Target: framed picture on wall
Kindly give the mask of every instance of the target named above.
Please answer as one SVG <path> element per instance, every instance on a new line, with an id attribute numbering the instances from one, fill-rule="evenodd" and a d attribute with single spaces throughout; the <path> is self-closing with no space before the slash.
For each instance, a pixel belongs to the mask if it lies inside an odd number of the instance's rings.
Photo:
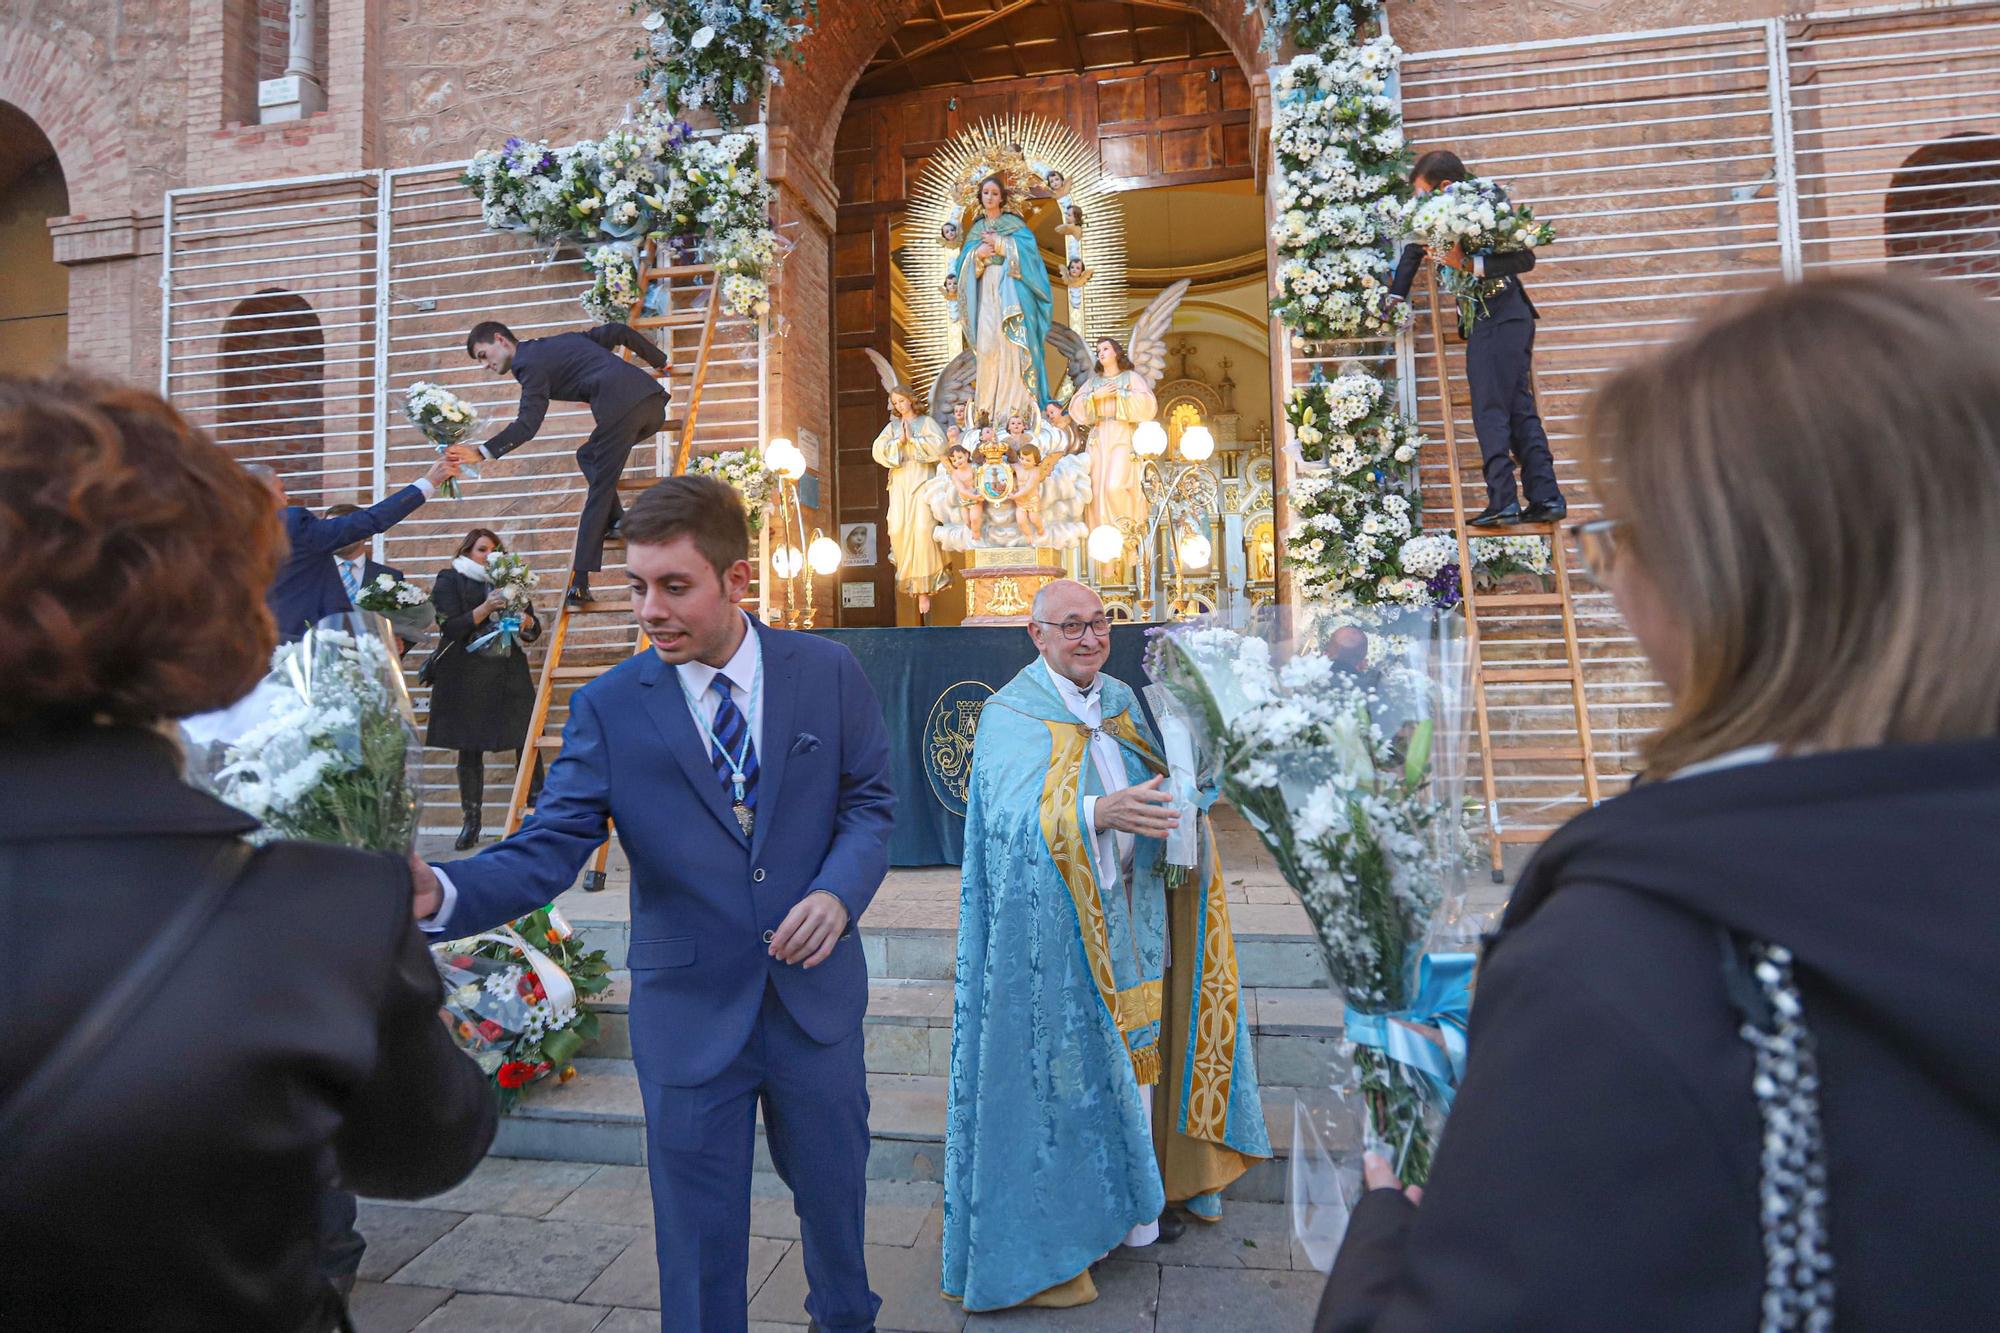
<path id="1" fill-rule="evenodd" d="M 872 522 L 852 522 L 841 525 L 842 566 L 850 568 L 875 566 L 878 562 L 877 549 L 877 525 Z"/>

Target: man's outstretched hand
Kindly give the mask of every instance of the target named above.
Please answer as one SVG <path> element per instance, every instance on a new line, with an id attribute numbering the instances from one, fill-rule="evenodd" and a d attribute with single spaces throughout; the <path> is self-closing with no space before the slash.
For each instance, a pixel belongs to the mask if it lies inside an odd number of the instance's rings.
<path id="1" fill-rule="evenodd" d="M 1165 777 L 1157 776 L 1143 783 L 1098 798 L 1094 812 L 1094 823 L 1099 830 L 1108 829 L 1149 837 L 1163 838 L 1179 824 L 1180 818 L 1173 795 L 1162 790 Z"/>
<path id="2" fill-rule="evenodd" d="M 460 465 L 449 452 L 439 458 L 425 474 L 426 478 L 434 488 L 439 488 L 458 477 L 461 469 Z"/>
<path id="3" fill-rule="evenodd" d="M 461 442 L 450 445 L 446 450 L 444 457 L 461 465 L 472 465 L 481 461 L 483 457 L 477 445 Z"/>
<path id="4" fill-rule="evenodd" d="M 846 929 L 849 917 L 845 905 L 831 892 L 817 889 L 796 903 L 775 933 L 768 948 L 769 955 L 789 964 L 798 964 L 810 970 L 828 957 Z"/>
<path id="5" fill-rule="evenodd" d="M 443 889 L 434 870 L 412 850 L 409 857 L 413 883 L 413 918 L 421 920 L 434 916 L 443 903 Z"/>

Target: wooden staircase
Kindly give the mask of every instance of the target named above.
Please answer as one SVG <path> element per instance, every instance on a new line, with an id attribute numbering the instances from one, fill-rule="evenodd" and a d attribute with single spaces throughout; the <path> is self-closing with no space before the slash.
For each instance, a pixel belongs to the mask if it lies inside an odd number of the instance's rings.
<path id="1" fill-rule="evenodd" d="M 1506 845 L 1540 843 L 1550 831 L 1547 826 L 1510 825 L 1501 815 L 1499 784 L 1515 765 L 1575 766 L 1580 773 L 1583 804 L 1570 814 L 1596 805 L 1601 800 L 1561 523 L 1518 524 L 1477 534 L 1483 536 L 1541 536 L 1548 542 L 1554 592 L 1481 592 L 1476 584 L 1461 472 L 1455 404 L 1447 359 L 1441 298 L 1434 274 L 1426 264 L 1431 332 L 1466 625 L 1466 655 L 1472 669 L 1472 692 L 1481 779 L 1490 839 L 1490 865 L 1495 883 L 1503 880 Z M 1575 743 L 1513 745 L 1494 742 L 1488 692 L 1495 688 L 1538 683 L 1567 683 Z M 1558 611 L 1562 638 L 1562 659 L 1530 662 L 1488 660 L 1482 623 L 1522 611 Z"/>
<path id="2" fill-rule="evenodd" d="M 638 330 L 664 330 L 656 337 L 670 358 L 667 368 L 656 377 L 678 382 L 652 458 L 635 451 L 618 486 L 622 505 L 663 478 L 684 472 L 696 443 L 698 415 L 716 363 L 718 325 L 723 322 L 720 296 L 721 276 L 707 263 L 661 263 L 657 241 L 647 241 L 639 268 L 639 296 L 626 323 Z M 569 695 L 650 645 L 631 617 L 630 600 L 623 586 L 599 584 L 593 588 L 598 600 L 575 607 L 564 599 L 547 643 L 528 734 L 533 739 L 522 748 L 505 824 L 506 836 L 515 833 L 533 811 L 528 801 L 536 758 L 551 762 L 560 751 Z M 582 886 L 591 892 L 603 889 L 610 840 L 599 846 Z M 591 625 L 629 629 L 630 638 L 597 636 L 589 644 L 577 645 L 575 631 Z M 665 308 L 657 315 L 645 312 L 645 299 L 657 286 L 665 295 Z M 606 554 L 624 551 L 623 538 L 607 537 Z M 691 367 L 683 380 L 676 372 L 691 352 Z"/>

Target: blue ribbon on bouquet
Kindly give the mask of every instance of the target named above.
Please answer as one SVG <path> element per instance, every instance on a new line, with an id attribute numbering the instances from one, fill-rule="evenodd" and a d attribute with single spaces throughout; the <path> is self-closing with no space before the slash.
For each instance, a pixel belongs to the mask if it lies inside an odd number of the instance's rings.
<path id="1" fill-rule="evenodd" d="M 469 651 L 477 651 L 498 638 L 499 650 L 503 652 L 512 646 L 523 624 L 523 618 L 518 612 L 505 612 L 497 618 L 496 627 L 467 645 Z"/>
<path id="2" fill-rule="evenodd" d="M 1466 1063 L 1466 1033 L 1476 955 L 1470 952 L 1425 954 L 1420 958 L 1417 993 L 1412 1003 L 1403 1010 L 1367 1014 L 1347 1005 L 1343 1018 L 1346 1037 L 1357 1044 L 1381 1051 L 1390 1059 L 1407 1067 L 1428 1087 L 1440 1109 L 1449 1110 Z M 1435 1028 L 1442 1040 L 1434 1041 L 1411 1027 Z"/>

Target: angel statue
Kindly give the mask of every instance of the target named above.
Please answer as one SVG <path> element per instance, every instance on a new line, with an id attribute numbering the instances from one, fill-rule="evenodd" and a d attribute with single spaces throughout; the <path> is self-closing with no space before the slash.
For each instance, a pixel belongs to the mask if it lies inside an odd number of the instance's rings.
<path id="1" fill-rule="evenodd" d="M 1092 484 L 1086 460 L 1076 453 L 1055 458 L 1036 435 L 1039 414 L 1018 409 L 999 419 L 977 412 L 977 425 L 959 428 L 976 390 L 978 358 L 969 348 L 950 361 L 939 374 L 930 394 L 931 417 L 945 427 L 947 454 L 955 447 L 964 452 L 921 489 L 919 501 L 935 521 L 934 540 L 947 552 L 983 547 L 1065 548 L 1080 543 L 1089 531 L 1085 520 Z M 1041 466 L 1029 465 L 1033 478 L 1017 470 L 1022 442 L 1037 447 Z M 1035 493 L 1023 507 L 1019 491 L 1024 482 L 1034 485 Z"/>
<path id="2" fill-rule="evenodd" d="M 915 597 L 920 614 L 928 614 L 932 594 L 948 585 L 950 578 L 943 553 L 934 536 L 934 522 L 928 506 L 920 502 L 919 493 L 936 475 L 947 446 L 945 428 L 934 418 L 917 414 L 915 391 L 898 380 L 889 362 L 873 349 L 865 349 L 872 360 L 887 392 L 892 417 L 873 442 L 871 453 L 875 463 L 889 470 L 889 496 L 886 526 L 898 590 Z"/>
<path id="3" fill-rule="evenodd" d="M 1017 211 L 1010 209 L 1009 188 L 999 175 L 988 175 L 978 186 L 979 211 L 968 228 L 954 267 L 960 293 L 959 318 L 968 348 L 977 354 L 975 410 L 988 413 L 993 421 L 1004 421 L 1010 412 L 1024 407 L 1032 418 L 1049 396 L 1043 350 L 1051 331 L 1053 297 L 1048 274 L 1033 232 Z"/>
<path id="4" fill-rule="evenodd" d="M 1129 348 L 1108 336 L 1087 347 L 1076 333 L 1064 329 L 1055 336 L 1057 344 L 1071 364 L 1071 380 L 1078 388 L 1067 409 L 1075 422 L 1087 428 L 1093 501 L 1089 527 L 1108 524 L 1129 533 L 1144 531 L 1148 508 L 1133 447 L 1135 427 L 1157 415 L 1157 401 L 1153 391 L 1167 364 L 1166 333 L 1190 282 L 1181 279 L 1165 289 L 1145 308 L 1132 327 Z"/>

